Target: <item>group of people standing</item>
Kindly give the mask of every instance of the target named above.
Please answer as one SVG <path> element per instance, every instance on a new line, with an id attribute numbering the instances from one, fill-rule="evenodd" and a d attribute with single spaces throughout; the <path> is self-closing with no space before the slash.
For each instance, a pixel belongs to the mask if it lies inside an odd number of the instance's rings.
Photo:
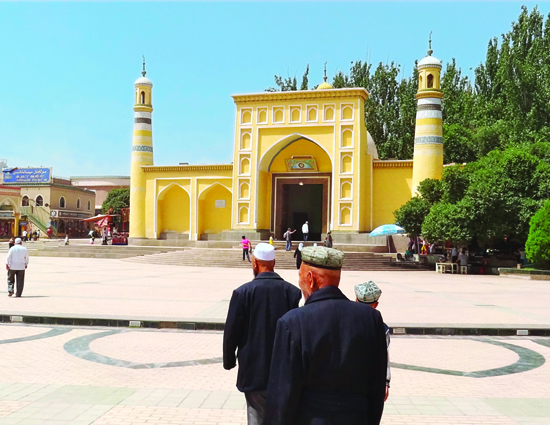
<path id="1" fill-rule="evenodd" d="M 301 252 L 302 260 L 299 272 L 299 289 L 275 273 L 275 249 L 269 243 L 258 243 L 251 257 L 254 279 L 234 290 L 231 299 L 224 333 L 223 350 L 223 367 L 228 370 L 238 366 L 237 388 L 244 393 L 247 403 L 248 424 L 282 425 L 287 424 L 305 425 L 324 424 L 331 425 L 379 424 L 389 386 L 388 354 L 389 331 L 376 307 L 381 292 L 373 282 L 356 286 L 356 302 L 350 301 L 339 289 L 344 253 L 335 249 L 318 246 L 304 247 Z M 305 300 L 304 307 L 298 308 L 302 293 Z"/>

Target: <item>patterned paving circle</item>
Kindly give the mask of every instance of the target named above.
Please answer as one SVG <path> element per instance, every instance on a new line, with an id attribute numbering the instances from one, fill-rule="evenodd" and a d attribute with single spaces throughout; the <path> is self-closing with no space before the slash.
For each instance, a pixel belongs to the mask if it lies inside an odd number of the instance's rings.
<path id="1" fill-rule="evenodd" d="M 65 334 L 71 331 L 71 329 L 58 328 L 54 328 L 47 331 L 43 333 L 28 336 L 2 340 L 0 340 L 0 344 L 6 344 L 22 342 L 42 339 L 49 338 Z"/>
<path id="2" fill-rule="evenodd" d="M 66 352 L 79 358 L 85 360 L 107 365 L 132 369 L 152 369 L 182 367 L 222 363 L 223 359 L 222 357 L 209 358 L 193 360 L 170 362 L 146 363 L 141 363 L 118 359 L 93 352 L 90 348 L 90 344 L 95 340 L 109 336 L 120 334 L 125 331 L 116 330 L 107 331 L 75 338 L 67 342 L 64 346 Z"/>
<path id="3" fill-rule="evenodd" d="M 516 345 L 488 339 L 481 339 L 477 341 L 505 348 L 514 352 L 519 356 L 519 359 L 513 364 L 498 368 L 469 372 L 426 367 L 391 362 L 391 366 L 396 368 L 433 373 L 456 376 L 479 378 L 507 375 L 524 372 L 535 369 L 541 366 L 545 363 L 544 357 L 535 351 L 522 347 Z"/>

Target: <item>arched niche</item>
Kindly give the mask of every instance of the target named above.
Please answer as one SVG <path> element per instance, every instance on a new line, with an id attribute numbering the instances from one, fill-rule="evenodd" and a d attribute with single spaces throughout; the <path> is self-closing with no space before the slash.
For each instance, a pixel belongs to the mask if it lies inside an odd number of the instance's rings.
<path id="1" fill-rule="evenodd" d="M 240 184 L 239 191 L 239 198 L 242 199 L 249 199 L 250 195 L 250 186 L 248 182 L 243 182 Z"/>
<path id="2" fill-rule="evenodd" d="M 345 174 L 349 174 L 353 172 L 353 161 L 351 155 L 344 155 L 342 156 L 341 165 L 341 173 Z"/>
<path id="3" fill-rule="evenodd" d="M 245 110 L 243 111 L 242 112 L 242 118 L 241 123 L 244 124 L 250 124 L 252 121 L 252 114 L 250 110 Z"/>
<path id="4" fill-rule="evenodd" d="M 232 193 L 228 188 L 220 183 L 214 183 L 199 193 L 198 204 L 198 233 L 200 239 L 208 239 L 208 237 L 200 236 L 204 235 L 220 234 L 225 230 L 231 230 L 231 225 Z"/>
<path id="5" fill-rule="evenodd" d="M 249 210 L 247 206 L 241 206 L 239 209 L 238 216 L 239 220 L 239 224 L 248 224 L 249 220 Z"/>
<path id="6" fill-rule="evenodd" d="M 352 120 L 353 118 L 353 108 L 350 106 L 344 106 L 342 110 L 342 119 L 345 120 Z"/>
<path id="7" fill-rule="evenodd" d="M 308 115 L 307 117 L 308 121 L 313 122 L 317 121 L 317 108 L 313 107 L 312 107 L 308 109 Z"/>
<path id="8" fill-rule="evenodd" d="M 285 160 L 292 157 L 308 155 L 312 156 L 317 161 L 318 172 L 332 172 L 333 166 L 331 157 L 325 149 L 317 142 L 299 134 L 293 134 L 282 139 L 272 145 L 264 154 L 260 160 L 259 167 L 260 171 L 273 172 L 287 172 Z"/>
<path id="9" fill-rule="evenodd" d="M 340 224 L 345 225 L 351 225 L 351 209 L 348 207 L 343 207 L 341 208 L 340 219 Z"/>
<path id="10" fill-rule="evenodd" d="M 241 149 L 244 150 L 250 150 L 251 148 L 251 137 L 250 133 L 244 133 L 242 134 L 241 145 Z"/>
<path id="11" fill-rule="evenodd" d="M 351 148 L 353 145 L 353 133 L 351 129 L 345 129 L 342 133 L 342 141 L 341 146 L 344 148 Z"/>
<path id="12" fill-rule="evenodd" d="M 279 109 L 274 109 L 274 117 L 273 121 L 276 123 L 282 123 L 284 120 L 284 112 L 282 108 L 277 108 Z"/>
<path id="13" fill-rule="evenodd" d="M 249 175 L 250 173 L 250 159 L 247 157 L 245 157 L 241 159 L 240 168 L 240 174 L 245 175 Z"/>
<path id="14" fill-rule="evenodd" d="M 342 183 L 341 188 L 341 198 L 344 199 L 351 199 L 352 197 L 352 186 L 350 182 L 346 181 Z"/>
<path id="15" fill-rule="evenodd" d="M 172 183 L 162 190 L 157 197 L 157 234 L 162 237 L 162 234 L 171 233 L 181 234 L 188 233 L 190 229 L 190 197 L 188 193 L 183 187 L 176 183 Z"/>
<path id="16" fill-rule="evenodd" d="M 332 107 L 326 107 L 324 113 L 324 120 L 327 121 L 334 121 L 334 108 Z"/>
<path id="17" fill-rule="evenodd" d="M 433 88 L 434 82 L 434 78 L 432 74 L 430 72 L 427 77 L 427 88 Z"/>
<path id="18" fill-rule="evenodd" d="M 258 112 L 258 123 L 267 123 L 267 111 L 264 109 L 263 109 Z"/>
<path id="19" fill-rule="evenodd" d="M 291 111 L 291 122 L 300 122 L 300 118 L 301 112 L 299 108 L 292 108 Z"/>

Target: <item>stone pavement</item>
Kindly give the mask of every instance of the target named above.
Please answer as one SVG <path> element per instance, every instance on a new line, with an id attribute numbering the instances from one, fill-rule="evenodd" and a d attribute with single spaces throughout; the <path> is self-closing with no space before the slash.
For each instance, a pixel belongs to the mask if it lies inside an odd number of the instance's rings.
<path id="1" fill-rule="evenodd" d="M 57 327 L 17 324 L 0 324 L 0 357 L 3 366 L 0 370 L 0 425 L 136 425 L 159 424 L 217 425 L 245 424 L 245 399 L 235 388 L 236 370 L 224 371 L 221 364 L 222 332 L 97 328 Z M 382 425 L 471 425 L 476 424 L 511 425 L 542 425 L 550 422 L 550 339 L 538 337 L 487 337 L 393 336 L 390 354 L 393 362 L 391 394 L 385 406 Z"/>
<path id="2" fill-rule="evenodd" d="M 154 266 L 107 259 L 60 258 L 31 257 L 23 298 L 7 298 L 5 286 L 0 286 L 0 315 L 30 315 L 64 317 L 84 317 L 143 320 L 224 322 L 232 290 L 252 278 L 252 270 L 172 266 Z M 539 328 L 550 329 L 550 310 L 548 304 L 550 289 L 548 282 L 491 276 L 437 274 L 431 271 L 410 272 L 352 271 L 343 273 L 341 288 L 346 295 L 353 298 L 353 285 L 368 280 L 374 280 L 383 290 L 380 307 L 387 324 L 393 327 L 406 326 L 429 326 Z M 282 270 L 280 274 L 295 285 L 298 281 L 298 272 L 293 270 Z M 240 252 L 236 251 L 236 261 L 240 261 Z"/>

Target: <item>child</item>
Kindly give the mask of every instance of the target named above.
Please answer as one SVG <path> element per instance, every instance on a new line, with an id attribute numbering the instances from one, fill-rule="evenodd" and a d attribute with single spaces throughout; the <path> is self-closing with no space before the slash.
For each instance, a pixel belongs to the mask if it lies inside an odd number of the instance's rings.
<path id="1" fill-rule="evenodd" d="M 359 302 L 364 303 L 376 309 L 379 303 L 378 301 L 382 292 L 378 286 L 374 282 L 371 281 L 359 284 L 355 286 L 356 301 Z M 389 356 L 390 334 L 389 327 L 384 323 L 386 331 L 386 341 L 388 353 L 386 380 L 386 392 L 384 401 L 386 401 L 389 395 L 389 391 L 391 378 L 391 372 L 389 364 Z"/>
<path id="2" fill-rule="evenodd" d="M 273 246 L 273 234 L 270 234 L 269 240 L 269 244 Z"/>

